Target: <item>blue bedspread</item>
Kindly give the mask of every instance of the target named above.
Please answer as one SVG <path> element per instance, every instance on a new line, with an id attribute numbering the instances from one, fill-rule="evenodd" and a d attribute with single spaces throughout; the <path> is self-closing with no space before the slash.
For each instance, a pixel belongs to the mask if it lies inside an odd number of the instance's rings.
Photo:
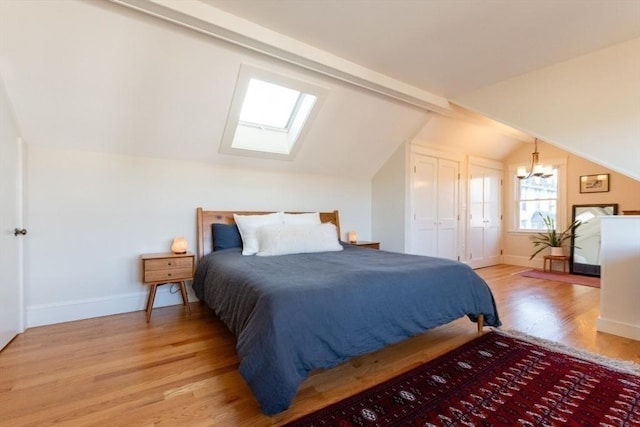
<path id="1" fill-rule="evenodd" d="M 264 413 L 270 415 L 288 408 L 301 382 L 305 380 L 311 370 L 330 367 L 355 356 L 370 352 L 467 315 L 475 321 L 480 313 L 484 314 L 486 325 L 499 326 L 500 322 L 492 293 L 484 281 L 468 265 L 444 259 L 400 254 L 345 245 L 345 251 L 264 257 L 242 256 L 239 249 L 229 249 L 212 253 L 200 260 L 193 285 L 196 295 L 213 309 L 236 336 L 241 374 L 252 389 Z"/>

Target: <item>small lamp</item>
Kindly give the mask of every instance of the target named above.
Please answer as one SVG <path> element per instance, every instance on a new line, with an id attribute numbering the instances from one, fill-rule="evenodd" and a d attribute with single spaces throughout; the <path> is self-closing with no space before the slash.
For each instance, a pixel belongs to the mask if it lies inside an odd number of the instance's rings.
<path id="1" fill-rule="evenodd" d="M 186 253 L 188 245 L 186 239 L 183 237 L 176 237 L 173 241 L 171 247 L 172 252 L 176 254 L 182 254 Z"/>
<path id="2" fill-rule="evenodd" d="M 357 232 L 353 231 L 349 231 L 351 232 L 348 232 L 348 242 L 351 243 L 356 243 L 358 239 L 358 237 Z"/>

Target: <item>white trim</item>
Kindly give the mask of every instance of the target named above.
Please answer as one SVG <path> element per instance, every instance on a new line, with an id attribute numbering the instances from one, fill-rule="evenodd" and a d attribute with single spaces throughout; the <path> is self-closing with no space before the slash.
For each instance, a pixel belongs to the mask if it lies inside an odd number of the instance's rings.
<path id="1" fill-rule="evenodd" d="M 475 165 L 502 171 L 504 170 L 504 164 L 501 162 L 489 159 L 473 156 L 468 156 L 468 163 L 471 165 Z"/>
<path id="2" fill-rule="evenodd" d="M 25 162 L 25 158 L 24 141 L 20 136 L 17 142 L 17 180 L 16 184 L 17 198 L 17 212 L 18 228 L 24 228 L 24 184 Z M 25 298 L 24 275 L 25 268 L 24 257 L 24 238 L 20 238 L 18 242 L 18 287 L 19 297 L 18 299 L 19 331 L 17 332 L 21 333 L 25 331 L 26 318 L 25 309 Z"/>
<path id="3" fill-rule="evenodd" d="M 46 304 L 27 306 L 27 327 L 33 327 L 91 318 L 144 310 L 148 294 L 146 290 L 141 292 L 97 298 L 91 298 Z M 171 286 L 167 284 L 157 288 L 154 304 L 154 308 L 182 304 L 180 292 L 170 293 Z M 145 316 L 143 311 L 140 316 L 142 322 L 144 322 Z M 197 300 L 190 296 L 189 301 Z M 153 321 L 153 312 L 151 317 Z"/>
<path id="4" fill-rule="evenodd" d="M 462 163 L 465 161 L 465 155 L 459 152 L 447 151 L 441 150 L 437 148 L 427 147 L 413 143 L 409 144 L 409 149 L 410 153 L 422 155 L 455 161 Z"/>
<path id="5" fill-rule="evenodd" d="M 640 326 L 636 325 L 599 317 L 596 323 L 596 329 L 599 331 L 636 340 L 640 340 Z"/>
<path id="6" fill-rule="evenodd" d="M 329 92 L 327 89 L 284 75 L 246 64 L 241 64 L 231 104 L 225 125 L 223 136 L 219 148 L 219 153 L 238 155 L 250 157 L 283 160 L 293 160 Z M 258 128 L 239 127 L 239 120 L 249 83 L 252 78 L 296 90 L 302 93 L 313 95 L 316 99 L 300 130 L 291 141 L 292 133 L 276 131 L 275 132 Z M 256 149 L 235 147 L 234 142 L 239 130 L 248 141 L 264 138 L 266 142 L 271 138 L 276 138 L 275 146 L 284 145 L 289 148 L 288 152 L 262 151 Z"/>

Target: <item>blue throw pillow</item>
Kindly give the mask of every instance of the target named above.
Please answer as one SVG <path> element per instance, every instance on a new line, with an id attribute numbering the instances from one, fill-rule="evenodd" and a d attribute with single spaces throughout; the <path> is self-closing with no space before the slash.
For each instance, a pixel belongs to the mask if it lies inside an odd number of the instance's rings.
<path id="1" fill-rule="evenodd" d="M 233 224 L 227 224 L 213 223 L 212 225 L 213 241 L 213 250 L 216 251 L 232 248 L 242 248 L 242 240 L 237 225 Z"/>

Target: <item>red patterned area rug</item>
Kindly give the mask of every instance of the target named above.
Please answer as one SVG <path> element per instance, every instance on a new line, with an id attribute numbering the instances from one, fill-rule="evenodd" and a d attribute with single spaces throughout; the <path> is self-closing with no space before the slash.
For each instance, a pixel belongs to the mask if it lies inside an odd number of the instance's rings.
<path id="1" fill-rule="evenodd" d="M 582 285 L 600 288 L 600 278 L 588 276 L 569 274 L 563 273 L 545 272 L 537 270 L 529 270 L 521 272 L 515 274 L 526 277 L 556 281 L 567 283 Z"/>
<path id="2" fill-rule="evenodd" d="M 310 427 L 397 426 L 640 426 L 640 367 L 627 361 L 616 367 L 595 355 L 590 360 L 587 355 L 573 356 L 570 349 L 560 350 L 502 333 L 490 332 L 432 361 L 365 391 L 287 424 L 286 427 L 301 426 Z"/>

